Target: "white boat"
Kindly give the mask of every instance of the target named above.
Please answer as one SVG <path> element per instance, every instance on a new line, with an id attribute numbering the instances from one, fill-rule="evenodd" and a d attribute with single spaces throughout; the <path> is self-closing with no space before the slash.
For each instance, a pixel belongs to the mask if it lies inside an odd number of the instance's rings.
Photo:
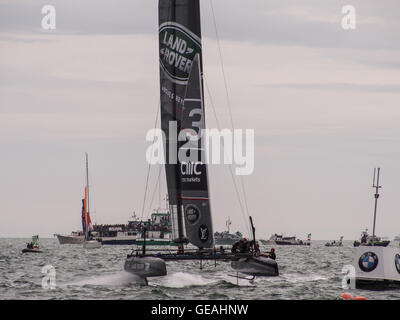
<path id="1" fill-rule="evenodd" d="M 376 244 L 374 239 L 378 239 L 375 234 L 377 207 L 377 203 L 379 196 L 379 189 L 380 168 L 377 168 L 377 176 L 376 173 L 376 169 L 374 169 L 373 187 L 375 188 L 375 205 L 374 212 L 372 241 L 365 244 L 361 244 L 356 248 L 353 263 L 356 272 L 355 277 L 356 287 L 370 289 L 384 289 L 393 285 L 400 286 L 400 247 L 389 246 L 389 242 L 383 244 L 383 240 L 379 240 Z"/>
<path id="2" fill-rule="evenodd" d="M 66 244 L 82 244 L 84 240 L 84 235 L 82 231 L 76 231 L 78 232 L 73 232 L 69 235 L 63 235 L 57 234 L 53 235 L 56 236 L 58 240 L 61 245 Z"/>
<path id="3" fill-rule="evenodd" d="M 305 241 L 298 239 L 294 236 L 286 237 L 282 235 L 274 234 L 268 239 L 270 240 L 260 240 L 263 245 L 310 245 L 311 243 L 311 234 L 307 234 L 307 240 Z"/>

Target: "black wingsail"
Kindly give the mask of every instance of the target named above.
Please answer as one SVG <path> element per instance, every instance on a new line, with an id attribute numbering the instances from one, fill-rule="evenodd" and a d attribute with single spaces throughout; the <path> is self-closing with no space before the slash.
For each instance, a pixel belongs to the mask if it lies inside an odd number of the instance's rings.
<path id="1" fill-rule="evenodd" d="M 202 137 L 202 130 L 205 129 L 202 83 L 200 63 L 200 54 L 197 54 L 194 58 L 185 96 L 181 125 L 183 130 L 182 134 L 186 139 L 186 143 L 180 147 L 180 155 L 179 159 L 181 180 L 181 197 L 184 210 L 186 231 L 190 242 L 196 246 L 208 248 L 213 246 L 213 237 L 211 215 L 208 187 L 207 167 L 205 163 L 205 148 L 204 137 Z"/>
<path id="2" fill-rule="evenodd" d="M 201 157 L 194 161 L 188 160 L 180 162 L 178 158 L 178 151 L 181 147 L 186 148 L 188 154 L 204 155 L 202 138 L 189 144 L 185 141 L 178 141 L 178 136 L 182 129 L 193 131 L 200 134 L 200 130 L 204 128 L 204 119 L 203 94 L 201 73 L 202 67 L 201 44 L 200 11 L 198 0 L 159 0 L 159 43 L 160 77 L 161 127 L 166 137 L 166 174 L 174 241 L 182 242 L 187 239 L 193 244 L 201 248 L 211 248 L 214 242 L 208 193 L 207 169 L 205 164 L 201 162 Z"/>

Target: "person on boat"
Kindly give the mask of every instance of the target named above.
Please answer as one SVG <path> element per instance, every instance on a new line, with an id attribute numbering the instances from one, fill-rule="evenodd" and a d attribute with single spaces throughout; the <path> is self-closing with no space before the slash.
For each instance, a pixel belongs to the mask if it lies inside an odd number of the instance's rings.
<path id="1" fill-rule="evenodd" d="M 275 249 L 273 248 L 271 248 L 271 250 L 268 254 L 271 259 L 275 260 L 276 258 Z"/>
<path id="2" fill-rule="evenodd" d="M 244 238 L 240 248 L 240 252 L 242 253 L 246 253 L 251 251 L 251 242 L 250 242 L 245 238 Z"/>
<path id="3" fill-rule="evenodd" d="M 260 253 L 260 250 L 258 241 L 256 241 L 255 244 L 255 250 L 254 248 L 255 253 L 258 253 L 256 254 Z"/>
<path id="4" fill-rule="evenodd" d="M 232 253 L 236 253 L 240 252 L 240 249 L 242 245 L 243 239 L 242 239 L 238 241 L 232 245 L 231 253 L 232 251 Z"/>
<path id="5" fill-rule="evenodd" d="M 363 232 L 361 239 L 361 243 L 364 244 L 368 243 L 367 242 L 367 240 L 368 236 L 366 232 Z"/>
<path id="6" fill-rule="evenodd" d="M 180 244 L 179 243 L 178 248 L 177 254 L 184 254 L 184 249 L 182 244 Z"/>
<path id="7" fill-rule="evenodd" d="M 224 250 L 223 245 L 222 247 L 221 245 L 219 250 L 221 254 L 224 254 L 225 252 L 225 248 Z"/>

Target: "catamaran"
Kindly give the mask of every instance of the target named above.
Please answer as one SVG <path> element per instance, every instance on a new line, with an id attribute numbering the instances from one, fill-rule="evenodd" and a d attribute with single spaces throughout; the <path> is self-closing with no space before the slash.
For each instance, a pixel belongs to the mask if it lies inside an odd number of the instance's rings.
<path id="1" fill-rule="evenodd" d="M 97 248 L 101 247 L 101 241 L 93 237 L 94 235 L 92 234 L 93 228 L 90 217 L 90 211 L 89 182 L 89 176 L 88 159 L 88 155 L 86 152 L 86 177 L 85 196 L 82 200 L 82 224 L 84 235 L 85 235 L 83 243 L 83 248 L 90 249 Z"/>
<path id="2" fill-rule="evenodd" d="M 142 251 L 132 252 L 125 261 L 124 269 L 146 280 L 150 277 L 163 276 L 167 274 L 166 261 L 210 260 L 231 262 L 231 267 L 239 273 L 252 276 L 278 276 L 278 266 L 275 260 L 260 254 L 256 244 L 254 226 L 252 226 L 253 239 L 252 243 L 253 251 L 238 253 L 215 251 L 215 245 L 210 204 L 207 165 L 200 160 L 205 158 L 204 140 L 201 136 L 202 129 L 205 129 L 202 66 L 202 55 L 199 0 L 159 0 L 159 43 L 161 128 L 165 134 L 166 163 L 165 168 L 174 243 L 181 244 L 177 253 L 164 253 L 150 254 L 146 252 L 146 240 L 144 239 Z M 184 251 L 182 246 L 188 242 L 198 249 Z M 186 133 L 186 141 L 178 141 L 176 133 Z M 180 157 L 175 160 L 173 154 L 187 156 L 186 161 Z"/>

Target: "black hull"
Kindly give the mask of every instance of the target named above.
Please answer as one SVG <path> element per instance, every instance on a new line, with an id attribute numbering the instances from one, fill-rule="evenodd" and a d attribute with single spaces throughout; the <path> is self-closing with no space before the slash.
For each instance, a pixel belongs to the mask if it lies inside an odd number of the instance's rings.
<path id="1" fill-rule="evenodd" d="M 233 261 L 237 260 L 241 258 L 251 258 L 255 256 L 251 253 L 222 253 L 216 252 L 218 253 L 207 252 L 203 253 L 199 252 L 188 252 L 183 254 L 172 253 L 168 253 L 146 254 L 145 258 L 146 257 L 151 257 L 158 258 L 162 259 L 166 261 L 177 261 L 186 260 L 184 261 L 193 260 L 208 260 L 229 261 Z M 128 255 L 128 258 L 135 257 L 135 255 Z"/>
<path id="2" fill-rule="evenodd" d="M 42 253 L 42 251 L 35 249 L 24 249 L 23 248 L 22 253 Z"/>
<path id="3" fill-rule="evenodd" d="M 308 243 L 294 243 L 283 241 L 279 241 L 279 240 L 277 241 L 275 240 L 276 245 L 287 245 L 298 246 L 311 245 Z"/>
<path id="4" fill-rule="evenodd" d="M 252 256 L 254 257 L 242 258 L 231 262 L 231 267 L 238 272 L 249 275 L 254 276 L 279 276 L 278 266 L 275 260 L 269 258 L 263 257 L 256 257 Z"/>
<path id="5" fill-rule="evenodd" d="M 375 291 L 382 291 L 396 289 L 400 289 L 400 281 L 390 280 L 384 279 L 386 280 L 374 280 L 360 279 L 356 279 L 356 287 L 357 289 L 361 289 Z"/>
<path id="6" fill-rule="evenodd" d="M 148 277 L 152 277 L 165 276 L 167 273 L 166 265 L 164 260 L 156 257 L 142 256 L 128 256 L 125 262 L 124 266 L 124 270 L 133 274 L 141 278 L 145 279 Z"/>
<path id="7" fill-rule="evenodd" d="M 387 247 L 389 245 L 390 241 L 389 240 L 387 241 L 383 241 L 375 242 L 374 245 L 370 244 L 363 244 L 361 245 L 364 246 L 372 246 Z M 355 247 L 359 247 L 361 244 L 359 241 L 354 241 L 353 246 Z"/>
<path id="8" fill-rule="evenodd" d="M 134 239 L 126 239 L 124 240 L 102 240 L 102 245 L 131 245 L 136 244 L 136 240 Z"/>
<path id="9" fill-rule="evenodd" d="M 214 253 L 210 252 L 206 253 L 192 252 L 191 253 L 175 254 L 170 253 L 166 254 L 159 253 L 154 255 L 147 255 L 140 258 L 143 259 L 156 259 L 164 261 L 191 261 L 196 260 L 198 261 L 209 260 L 231 262 L 231 265 L 234 270 L 241 273 L 254 276 L 279 276 L 278 266 L 275 260 L 262 256 L 255 256 L 251 253 Z M 132 272 L 132 268 L 129 264 L 129 261 L 132 261 L 139 258 L 136 256 L 134 255 L 128 255 L 125 265 L 125 270 L 137 274 L 137 270 L 135 268 Z M 142 278 L 147 276 L 139 274 Z M 161 275 L 159 272 L 157 275 Z"/>
<path id="10" fill-rule="evenodd" d="M 243 257 L 249 257 L 253 254 L 241 253 L 236 254 L 230 253 L 223 253 L 225 254 L 217 253 L 200 253 L 194 252 L 192 253 L 187 253 L 181 254 L 169 253 L 165 254 L 161 253 L 150 255 L 150 254 L 145 256 L 148 257 L 160 258 L 166 261 L 171 261 L 192 260 L 218 260 L 231 261 Z M 129 255 L 128 258 L 133 256 L 134 255 Z"/>

